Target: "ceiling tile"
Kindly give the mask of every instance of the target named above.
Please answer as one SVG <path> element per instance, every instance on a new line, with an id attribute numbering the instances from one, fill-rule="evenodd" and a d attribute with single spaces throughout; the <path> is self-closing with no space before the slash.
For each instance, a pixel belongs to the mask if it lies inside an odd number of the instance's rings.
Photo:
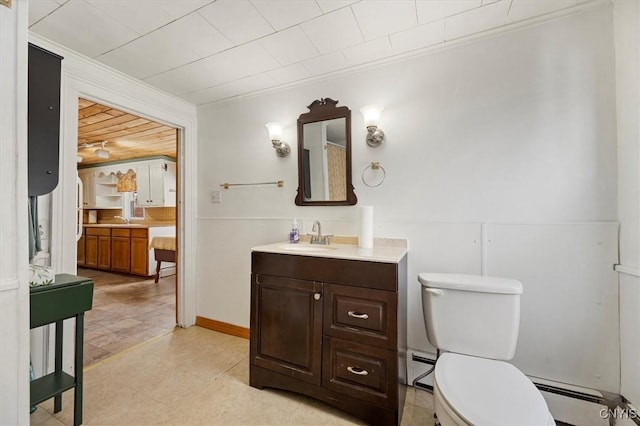
<path id="1" fill-rule="evenodd" d="M 341 51 L 338 51 L 311 59 L 303 62 L 303 64 L 312 75 L 318 75 L 336 71 L 342 69 L 346 68 L 348 64 L 344 55 Z"/>
<path id="2" fill-rule="evenodd" d="M 230 40 L 236 44 L 241 44 L 256 39 L 274 32 L 274 30 L 248 0 L 219 0 L 197 12 L 202 16 Z"/>
<path id="3" fill-rule="evenodd" d="M 385 1 L 379 0 L 364 0 L 351 6 L 361 30 L 366 40 L 370 40 L 417 26 L 415 2 L 406 0 Z"/>
<path id="4" fill-rule="evenodd" d="M 510 23 L 537 16 L 549 13 L 568 7 L 575 5 L 576 1 L 574 0 L 540 0 L 535 2 L 519 0 L 514 0 L 511 5 L 506 22 Z"/>
<path id="5" fill-rule="evenodd" d="M 481 0 L 458 0 L 454 1 L 448 0 L 416 0 L 416 4 L 418 19 L 418 23 L 421 24 L 434 21 L 479 7 L 482 5 Z"/>
<path id="6" fill-rule="evenodd" d="M 327 53 L 360 43 L 364 40 L 357 23 L 350 8 L 343 8 L 299 25 L 318 50 L 322 53 Z"/>
<path id="7" fill-rule="evenodd" d="M 317 3 L 321 9 L 323 13 L 326 13 L 345 7 L 358 1 L 359 0 L 316 0 L 316 4 Z"/>
<path id="8" fill-rule="evenodd" d="M 176 19 L 184 16 L 204 6 L 213 2 L 215 0 L 154 0 L 151 2 L 158 7 L 163 9 L 171 15 Z"/>
<path id="9" fill-rule="evenodd" d="M 256 41 L 255 42 L 233 48 L 226 51 L 146 79 L 145 82 L 177 95 L 221 84 L 248 76 L 265 72 L 280 66 Z"/>
<path id="10" fill-rule="evenodd" d="M 253 76 L 247 77 L 243 79 L 182 95 L 182 98 L 197 105 L 242 95 L 272 87 L 276 84 L 271 78 L 264 74 L 259 74 Z"/>
<path id="11" fill-rule="evenodd" d="M 170 22 L 175 19 L 162 9 L 158 7 L 152 2 L 141 0 L 135 0 L 115 2 L 111 0 L 85 0 L 102 12 L 110 16 L 124 25 L 142 35 Z"/>
<path id="12" fill-rule="evenodd" d="M 260 42 L 265 49 L 277 60 L 283 65 L 287 65 L 317 56 L 319 54 L 317 50 L 309 40 L 302 30 L 297 26 L 271 35 L 261 39 Z"/>
<path id="13" fill-rule="evenodd" d="M 196 105 L 200 105 L 235 96 L 237 93 L 237 88 L 234 82 L 214 87 L 182 95 L 180 97 Z"/>
<path id="14" fill-rule="evenodd" d="M 447 41 L 462 37 L 494 28 L 504 25 L 509 7 L 510 1 L 506 0 L 502 0 L 497 2 L 450 17 L 445 19 L 445 38 Z"/>
<path id="15" fill-rule="evenodd" d="M 60 4 L 53 0 L 31 0 L 29 3 L 28 13 L 29 11 L 29 27 L 35 23 L 48 15 L 59 7 L 60 7 Z"/>
<path id="16" fill-rule="evenodd" d="M 252 3 L 262 15 L 271 25 L 275 30 L 281 30 L 311 19 L 322 14 L 322 11 L 315 1 L 268 0 L 254 0 Z"/>
<path id="17" fill-rule="evenodd" d="M 356 65 L 381 59 L 393 55 L 389 38 L 385 36 L 356 46 L 345 49 L 343 49 L 343 53 L 347 61 L 350 65 Z"/>
<path id="18" fill-rule="evenodd" d="M 296 63 L 291 65 L 275 69 L 266 73 L 278 84 L 285 84 L 290 83 L 304 79 L 310 77 L 311 75 L 307 69 L 300 63 Z"/>
<path id="19" fill-rule="evenodd" d="M 444 42 L 445 40 L 445 20 L 434 21 L 390 36 L 391 45 L 395 53 L 401 53 L 423 48 Z"/>
<path id="20" fill-rule="evenodd" d="M 231 42 L 218 32 L 203 18 L 197 14 L 191 14 L 98 58 L 102 62 L 131 75 L 138 78 L 145 78 L 200 59 L 211 55 L 232 46 Z M 144 60 L 140 60 L 140 55 L 144 51 Z"/>
<path id="21" fill-rule="evenodd" d="M 94 57 L 119 46 L 137 37 L 139 35 L 84 1 L 72 1 L 66 3 L 31 27 L 34 32 L 64 46 L 90 57 Z"/>
<path id="22" fill-rule="evenodd" d="M 257 91 L 266 89 L 275 85 L 275 81 L 265 74 L 257 74 L 242 79 L 234 82 L 237 88 L 237 94 L 246 94 Z"/>

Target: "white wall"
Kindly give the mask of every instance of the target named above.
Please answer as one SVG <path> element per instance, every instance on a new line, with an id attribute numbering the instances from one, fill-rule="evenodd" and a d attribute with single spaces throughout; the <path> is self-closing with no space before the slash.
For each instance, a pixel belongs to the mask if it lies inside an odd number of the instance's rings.
<path id="1" fill-rule="evenodd" d="M 546 336 L 531 332 L 539 318 L 544 316 L 554 347 L 551 356 L 543 359 L 524 353 L 515 362 L 528 373 L 583 386 L 619 392 L 617 277 L 611 270 L 617 254 L 617 176 L 613 32 L 610 5 L 595 10 L 443 50 L 425 56 L 267 94 L 198 108 L 199 123 L 198 286 L 197 315 L 249 327 L 250 249 L 253 245 L 286 240 L 291 217 L 301 218 L 307 233 L 312 220 L 321 219 L 325 233 L 356 235 L 356 207 L 296 207 L 297 168 L 296 119 L 311 101 L 327 96 L 352 109 L 353 179 L 359 204 L 375 206 L 376 236 L 409 238 L 409 346 L 428 351 L 416 274 L 425 271 L 474 273 L 491 272 L 508 273 L 526 282 L 520 345 L 542 352 L 548 343 Z M 380 148 L 367 148 L 360 107 L 375 102 L 385 106 L 381 126 L 388 138 Z M 293 146 L 288 158 L 277 158 L 263 124 L 277 120 L 285 125 L 283 139 Z M 209 204 L 209 192 L 225 182 L 238 183 L 269 181 L 284 179 L 285 187 L 239 187 L 223 191 L 221 204 Z M 366 188 L 359 177 L 371 161 L 379 161 L 386 170 L 386 181 L 378 188 Z M 504 226 L 531 227 L 532 231 L 511 236 Z M 505 246 L 489 245 L 499 229 Z M 559 290 L 550 306 L 544 289 Z M 575 354 L 593 354 L 576 367 Z M 575 305 L 572 290 L 585 293 Z M 533 254 L 548 252 L 548 256 L 529 258 Z"/>
<path id="2" fill-rule="evenodd" d="M 620 251 L 620 278 L 621 366 L 621 394 L 640 407 L 640 276 L 640 197 L 640 3 L 633 1 L 616 1 L 614 8 L 616 66 L 618 159 L 619 183 Z"/>
<path id="3" fill-rule="evenodd" d="M 27 38 L 28 2 L 14 2 L 11 9 L 0 5 L 0 145 L 2 152 L 0 159 L 0 195 L 3 201 L 0 205 L 0 420 L 1 425 L 29 424 L 29 314 L 27 192 Z"/>

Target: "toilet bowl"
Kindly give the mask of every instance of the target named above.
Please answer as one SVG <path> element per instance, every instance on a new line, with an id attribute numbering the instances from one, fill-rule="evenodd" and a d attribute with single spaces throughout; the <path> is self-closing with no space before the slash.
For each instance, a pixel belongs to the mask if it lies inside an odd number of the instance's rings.
<path id="1" fill-rule="evenodd" d="M 505 361 L 513 358 L 519 329 L 521 283 L 512 279 L 456 274 L 434 274 L 422 273 L 417 277 L 422 286 L 423 313 L 429 342 L 441 351 L 446 351 L 437 359 L 434 376 L 434 407 L 438 421 L 442 426 L 457 425 L 556 425 L 541 394 L 528 378 L 514 366 Z"/>
<path id="2" fill-rule="evenodd" d="M 438 360 L 434 381 L 434 402 L 440 424 L 444 426 L 453 425 L 504 425 L 537 426 L 555 425 L 554 421 L 541 394 L 529 379 L 520 371 L 512 365 L 506 362 L 450 353 L 445 353 Z"/>

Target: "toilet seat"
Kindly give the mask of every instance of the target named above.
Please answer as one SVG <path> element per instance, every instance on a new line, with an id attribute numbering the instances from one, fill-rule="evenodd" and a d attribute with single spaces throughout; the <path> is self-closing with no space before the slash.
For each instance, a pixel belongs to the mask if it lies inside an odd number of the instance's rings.
<path id="1" fill-rule="evenodd" d="M 436 364 L 434 386 L 438 387 L 439 393 L 449 409 L 454 411 L 465 423 L 479 425 L 506 425 L 535 426 L 555 424 L 542 395 L 528 378 L 511 364 L 505 362 L 451 353 L 442 354 Z"/>

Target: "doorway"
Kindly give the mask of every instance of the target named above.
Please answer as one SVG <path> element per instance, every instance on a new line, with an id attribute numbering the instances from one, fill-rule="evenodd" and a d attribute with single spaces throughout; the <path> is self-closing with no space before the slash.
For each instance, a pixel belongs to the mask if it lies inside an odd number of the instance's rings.
<path id="1" fill-rule="evenodd" d="M 86 276 L 94 280 L 94 307 L 85 316 L 85 365 L 94 363 L 150 339 L 171 331 L 177 322 L 177 271 L 176 238 L 178 186 L 176 168 L 178 153 L 179 129 L 81 97 L 78 101 L 77 165 L 80 197 L 78 203 L 77 257 L 78 275 Z M 166 243 L 172 241 L 173 262 L 156 261 L 158 250 L 153 248 L 155 240 L 161 238 Z"/>

